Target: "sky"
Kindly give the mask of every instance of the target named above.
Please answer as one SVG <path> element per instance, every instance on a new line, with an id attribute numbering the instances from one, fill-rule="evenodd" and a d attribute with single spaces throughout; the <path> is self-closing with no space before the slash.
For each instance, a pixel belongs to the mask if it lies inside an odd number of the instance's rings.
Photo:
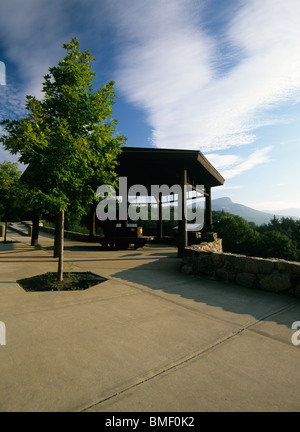
<path id="1" fill-rule="evenodd" d="M 93 84 L 95 90 L 111 80 L 115 81 L 116 101 L 112 115 L 118 120 L 118 132 L 126 136 L 128 146 L 141 147 L 200 150 L 226 180 L 224 186 L 214 188 L 212 198 L 229 197 L 235 202 L 266 211 L 271 211 L 300 207 L 300 0 L 51 0 L 0 0 L 0 119 L 21 117 L 25 115 L 24 107 L 25 95 L 33 95 L 41 99 L 43 76 L 66 55 L 62 45 L 75 37 L 79 40 L 81 51 L 89 49 L 95 58 L 93 69 L 96 74 Z M 0 163 L 5 160 L 16 161 L 16 157 L 0 149 Z"/>

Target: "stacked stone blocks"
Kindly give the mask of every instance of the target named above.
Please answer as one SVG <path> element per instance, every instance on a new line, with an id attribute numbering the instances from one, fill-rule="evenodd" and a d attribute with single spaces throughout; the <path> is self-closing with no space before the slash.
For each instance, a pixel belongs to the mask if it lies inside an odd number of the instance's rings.
<path id="1" fill-rule="evenodd" d="M 227 282 L 231 282 L 248 288 L 259 289 L 274 292 L 285 292 L 290 293 L 300 298 L 300 262 L 291 262 L 274 258 L 267 259 L 242 255 L 205 250 L 201 250 L 196 247 L 185 247 L 181 268 L 182 272 L 188 274 L 197 274 Z"/>

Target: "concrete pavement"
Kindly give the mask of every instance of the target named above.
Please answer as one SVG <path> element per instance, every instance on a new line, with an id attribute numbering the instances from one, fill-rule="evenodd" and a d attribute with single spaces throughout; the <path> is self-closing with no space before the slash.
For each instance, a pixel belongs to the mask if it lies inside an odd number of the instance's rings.
<path id="1" fill-rule="evenodd" d="M 105 277 L 106 281 L 85 291 L 65 292 L 26 292 L 16 283 L 19 279 L 57 270 L 57 260 L 52 258 L 53 237 L 41 234 L 39 248 L 32 248 L 28 237 L 9 231 L 7 240 L 16 240 L 20 243 L 0 244 L 0 319 L 6 326 L 6 345 L 0 345 L 0 412 L 25 411 L 172 412 L 235 411 L 300 411 L 300 347 L 292 344 L 292 323 L 300 320 L 300 300 L 288 296 L 252 290 L 180 273 L 176 248 L 148 244 L 142 250 L 105 251 L 98 245 L 65 240 L 65 271 L 91 271 Z"/>

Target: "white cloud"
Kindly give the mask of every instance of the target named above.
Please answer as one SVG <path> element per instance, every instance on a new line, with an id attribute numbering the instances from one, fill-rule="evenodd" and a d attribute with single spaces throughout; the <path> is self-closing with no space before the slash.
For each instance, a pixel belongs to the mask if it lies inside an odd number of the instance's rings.
<path id="1" fill-rule="evenodd" d="M 90 25 L 90 29 L 82 28 L 82 35 L 86 30 L 96 47 L 102 45 L 103 26 L 113 23 L 115 32 L 114 45 L 118 67 L 115 74 L 117 94 L 122 93 L 128 101 L 142 107 L 153 130 L 152 142 L 156 147 L 200 149 L 225 177 L 229 178 L 268 161 L 269 147 L 260 149 L 252 153 L 247 160 L 234 154 L 222 155 L 220 150 L 231 149 L 256 142 L 255 129 L 260 126 L 273 125 L 283 119 L 277 114 L 272 116 L 272 108 L 287 100 L 296 101 L 300 91 L 300 0 L 248 0 L 244 2 L 236 1 L 235 8 L 223 14 L 222 31 L 209 28 L 204 20 L 204 13 L 211 3 L 204 0 L 105 0 L 100 1 L 86 0 L 84 7 L 79 0 L 66 1 L 26 0 L 1 0 L 0 35 L 7 60 L 16 66 L 23 79 L 24 89 L 14 88 L 11 82 L 1 88 L 0 119 L 8 112 L 18 114 L 21 109 L 20 101 L 25 94 L 40 95 L 42 78 L 50 66 L 56 64 L 63 54 L 62 45 L 74 35 L 70 30 L 76 28 L 76 36 L 80 35 L 79 25 L 82 17 L 75 13 L 77 7 L 86 10 L 86 20 Z"/>
<path id="2" fill-rule="evenodd" d="M 266 147 L 253 152 L 247 157 L 242 157 L 237 155 L 231 154 L 225 154 L 211 153 L 206 155 L 210 162 L 214 165 L 216 169 L 222 172 L 222 176 L 227 180 L 231 178 L 241 174 L 252 169 L 260 164 L 267 163 L 270 161 L 269 154 L 272 148 L 270 145 Z M 241 188 L 238 186 L 233 186 L 234 189 Z"/>
<path id="3" fill-rule="evenodd" d="M 58 0 L 48 2 L 44 0 L 28 0 L 24 2 L 17 0 L 2 0 L 0 15 L 0 34 L 2 49 L 5 58 L 0 58 L 11 65 L 6 70 L 6 85 L 0 86 L 0 120 L 7 118 L 13 119 L 25 115 L 25 94 L 41 97 L 43 76 L 47 73 L 49 67 L 56 63 L 62 51 L 62 43 L 67 41 L 64 39 L 66 18 L 62 10 L 63 3 Z M 18 161 L 18 156 L 13 156 L 0 146 L 0 160 Z M 4 130 L 0 128 L 0 135 Z"/>
<path id="4" fill-rule="evenodd" d="M 211 163 L 219 170 L 222 170 L 233 166 L 243 161 L 242 157 L 241 157 L 237 155 L 228 154 L 222 155 L 224 154 L 220 154 L 210 153 L 212 154 L 207 154 L 206 156 Z"/>
<path id="5" fill-rule="evenodd" d="M 121 90 L 128 100 L 143 108 L 146 112 L 149 124 L 153 127 L 153 144 L 159 147 L 200 149 L 208 152 L 255 142 L 255 128 L 275 121 L 263 117 L 264 112 L 282 101 L 299 96 L 300 82 L 300 0 L 251 0 L 244 2 L 227 26 L 227 30 L 221 35 L 211 35 L 201 22 L 201 8 L 196 10 L 194 1 L 162 0 L 142 1 L 122 2 L 122 6 L 115 9 L 117 24 L 124 42 L 121 46 L 120 62 L 116 80 Z M 223 60 L 218 49 L 218 44 L 226 45 L 235 58 L 235 65 L 221 75 L 218 67 Z"/>
<path id="6" fill-rule="evenodd" d="M 0 29 L 0 36 L 3 43 L 3 50 L 6 60 L 16 67 L 14 75 L 18 75 L 21 79 L 23 86 L 21 94 L 23 98 L 27 93 L 39 97 L 41 96 L 43 76 L 48 72 L 48 67 L 54 65 L 60 57 L 62 52 L 62 44 L 67 41 L 65 37 L 69 38 L 68 31 L 68 17 L 64 10 L 64 3 L 59 0 L 54 0 L 50 2 L 43 0 L 26 0 L 26 2 L 22 2 L 18 0 L 1 0 Z"/>
<path id="7" fill-rule="evenodd" d="M 232 167 L 224 170 L 222 173 L 225 179 L 228 179 L 236 176 L 241 174 L 246 171 L 248 171 L 260 164 L 269 162 L 268 152 L 269 153 L 273 147 L 269 146 L 265 148 L 259 149 L 254 152 L 245 160 L 241 162 L 237 163 Z"/>

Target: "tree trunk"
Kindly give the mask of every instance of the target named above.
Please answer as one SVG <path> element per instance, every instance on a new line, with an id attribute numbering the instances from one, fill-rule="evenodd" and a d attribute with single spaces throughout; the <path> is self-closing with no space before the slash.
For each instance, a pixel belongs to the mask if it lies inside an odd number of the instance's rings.
<path id="1" fill-rule="evenodd" d="M 32 231 L 31 242 L 31 246 L 36 246 L 38 245 L 39 233 L 39 217 L 38 213 L 34 212 L 32 219 Z"/>
<path id="2" fill-rule="evenodd" d="M 7 211 L 5 213 L 5 226 L 4 239 L 4 243 L 6 243 L 7 239 L 7 228 L 8 224 Z"/>
<path id="3" fill-rule="evenodd" d="M 54 258 L 58 258 L 59 254 L 59 240 L 60 236 L 59 229 L 59 217 L 58 214 L 55 218 L 55 226 L 54 241 L 54 245 L 53 256 Z"/>
<path id="4" fill-rule="evenodd" d="M 92 203 L 90 207 L 90 230 L 89 234 L 90 238 L 94 238 L 95 237 L 96 229 L 96 208 L 97 204 L 96 203 Z"/>
<path id="5" fill-rule="evenodd" d="M 59 212 L 59 247 L 58 266 L 58 281 L 63 281 L 63 271 L 64 251 L 64 211 Z"/>

